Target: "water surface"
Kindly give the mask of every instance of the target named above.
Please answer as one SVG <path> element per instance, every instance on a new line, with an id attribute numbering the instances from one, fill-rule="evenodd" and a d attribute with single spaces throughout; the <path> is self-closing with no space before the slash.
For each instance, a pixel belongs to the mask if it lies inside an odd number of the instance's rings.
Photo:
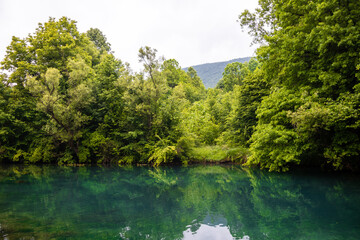
<path id="1" fill-rule="evenodd" d="M 263 171 L 242 169 L 234 166 L 206 166 L 151 168 L 146 167 L 112 168 L 90 167 L 20 166 L 1 166 L 0 171 L 0 239 L 182 239 L 241 239 L 245 240 L 266 239 L 360 239 L 360 177 L 352 174 L 311 173 L 307 172 L 287 173 L 270 173 Z"/>

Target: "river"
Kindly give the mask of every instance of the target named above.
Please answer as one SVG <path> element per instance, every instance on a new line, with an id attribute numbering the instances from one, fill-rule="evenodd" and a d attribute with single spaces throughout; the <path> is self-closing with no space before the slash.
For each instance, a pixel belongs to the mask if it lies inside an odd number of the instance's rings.
<path id="1" fill-rule="evenodd" d="M 287 173 L 271 173 L 254 169 L 251 170 L 237 166 L 201 166 L 152 168 L 148 167 L 80 167 L 34 166 L 0 166 L 0 239 L 143 239 L 222 239 L 254 240 L 259 239 L 348 239 L 360 239 L 360 176 L 349 173 L 329 173 L 302 171 Z"/>

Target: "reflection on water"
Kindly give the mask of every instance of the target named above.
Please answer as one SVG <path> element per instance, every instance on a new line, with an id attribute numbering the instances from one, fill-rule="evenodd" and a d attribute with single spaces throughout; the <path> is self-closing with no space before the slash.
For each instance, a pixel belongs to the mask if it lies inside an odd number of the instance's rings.
<path id="1" fill-rule="evenodd" d="M 234 239 L 230 232 L 229 228 L 226 226 L 220 225 L 210 226 L 205 224 L 201 224 L 198 230 L 194 232 L 192 232 L 190 228 L 183 232 L 183 239 L 189 240 L 191 239 L 206 240 L 210 239 L 217 240 L 230 240 Z"/>
<path id="2" fill-rule="evenodd" d="M 233 239 L 242 240 L 271 239 L 360 239 L 360 177 L 355 175 L 300 172 L 283 174 L 263 172 L 255 170 L 248 170 L 232 166 L 208 166 L 164 168 L 122 168 L 31 166 L 2 166 L 0 170 L 0 239 L 162 239 Z"/>
<path id="3" fill-rule="evenodd" d="M 232 239 L 241 240 L 250 240 L 250 237 L 246 235 L 242 238 L 237 238 L 233 237 L 227 224 L 226 218 L 219 216 L 213 216 L 207 215 L 200 225 L 194 229 L 193 225 L 188 225 L 186 230 L 183 233 L 183 239 L 188 240 L 196 239 L 197 240 L 234 240 Z"/>

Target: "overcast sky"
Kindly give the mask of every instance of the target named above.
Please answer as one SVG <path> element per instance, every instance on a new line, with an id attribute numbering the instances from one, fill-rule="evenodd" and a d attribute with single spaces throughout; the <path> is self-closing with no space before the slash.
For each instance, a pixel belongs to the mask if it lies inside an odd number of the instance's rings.
<path id="1" fill-rule="evenodd" d="M 98 28 L 105 34 L 116 56 L 124 62 L 129 62 L 132 68 L 137 71 L 141 68 L 137 56 L 139 48 L 143 46 L 149 46 L 157 49 L 159 54 L 167 59 L 174 58 L 184 67 L 205 63 L 230 60 L 241 57 L 254 56 L 255 46 L 250 47 L 251 39 L 246 32 L 242 31 L 237 20 L 240 13 L 245 9 L 253 10 L 257 5 L 257 0 L 126 0 L 0 0 L 0 59 L 4 58 L 6 47 L 10 44 L 12 35 L 23 38 L 30 33 L 34 33 L 39 22 L 44 23 L 51 17 L 59 18 L 65 16 L 76 21 L 80 32 L 85 32 L 91 28 Z"/>

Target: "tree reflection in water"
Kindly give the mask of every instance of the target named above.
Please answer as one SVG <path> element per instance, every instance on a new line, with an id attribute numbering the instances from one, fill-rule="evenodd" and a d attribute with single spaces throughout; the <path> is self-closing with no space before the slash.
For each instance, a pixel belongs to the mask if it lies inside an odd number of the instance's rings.
<path id="1" fill-rule="evenodd" d="M 282 174 L 244 169 L 233 166 L 166 167 L 162 168 L 133 167 L 123 168 L 31 166 L 2 166 L 0 170 L 0 239 L 133 239 L 239 239 L 243 240 L 264 239 L 358 239 L 360 232 L 360 178 L 354 175 L 298 172 Z"/>

